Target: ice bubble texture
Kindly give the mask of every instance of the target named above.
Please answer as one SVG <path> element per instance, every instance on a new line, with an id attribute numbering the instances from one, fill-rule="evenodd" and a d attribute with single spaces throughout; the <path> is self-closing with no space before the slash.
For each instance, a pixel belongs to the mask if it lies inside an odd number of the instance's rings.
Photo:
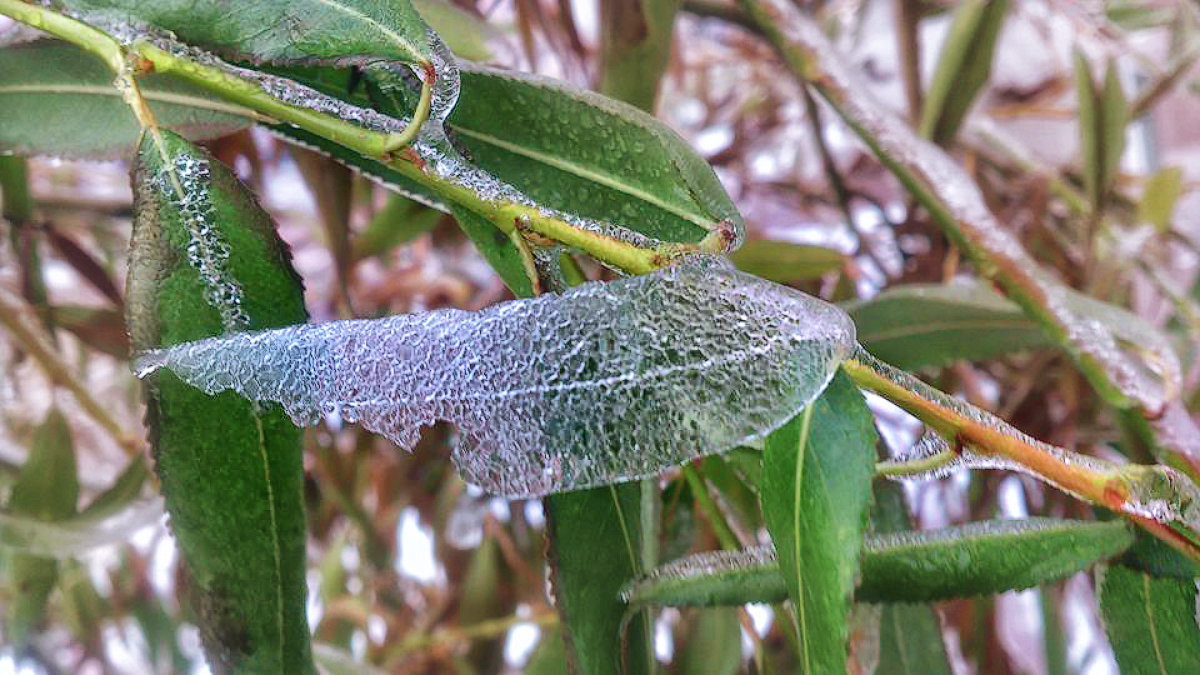
<path id="1" fill-rule="evenodd" d="M 280 403 L 297 424 L 309 424 L 332 412 L 381 434 L 407 450 L 417 441 L 420 428 L 441 419 L 456 424 L 461 435 L 452 457 L 466 481 L 505 497 L 531 497 L 651 476 L 669 466 L 761 438 L 787 421 L 817 396 L 855 346 L 854 325 L 842 310 L 799 292 L 734 270 L 721 259 L 693 259 L 650 275 L 583 284 L 564 293 L 504 303 L 475 313 L 452 309 L 373 320 L 342 321 L 241 334 L 183 344 L 143 354 L 134 366 L 141 378 L 163 367 L 210 394 L 231 389 L 254 401 Z"/>

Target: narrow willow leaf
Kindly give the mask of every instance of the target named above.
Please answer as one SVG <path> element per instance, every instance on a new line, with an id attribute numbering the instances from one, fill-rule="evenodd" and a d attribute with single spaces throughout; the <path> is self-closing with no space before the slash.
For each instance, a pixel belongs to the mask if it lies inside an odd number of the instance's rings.
<path id="1" fill-rule="evenodd" d="M 510 238 L 481 216 L 463 207 L 453 205 L 449 209 L 463 231 L 517 298 L 533 297 L 536 291 L 528 273 L 521 253 Z"/>
<path id="2" fill-rule="evenodd" d="M 909 370 L 932 366 L 943 366 L 957 359 L 981 360 L 1031 348 L 1049 346 L 1053 344 L 1035 322 L 1027 317 L 1020 307 L 981 284 L 914 284 L 892 288 L 871 299 L 850 304 L 844 307 L 855 321 L 859 341 L 875 356 L 897 367 Z"/>
<path id="3" fill-rule="evenodd" d="M 300 432 L 276 406 L 257 406 L 231 394 L 209 397 L 167 375 L 145 387 L 148 426 L 171 525 L 194 583 L 194 604 L 206 651 L 214 670 L 305 672 L 312 671 L 305 607 L 305 526 Z M 305 320 L 301 285 L 270 219 L 228 168 L 178 136 L 163 131 L 160 143 L 148 133 L 140 147 L 134 175 L 135 211 L 127 301 L 129 330 L 135 349 L 162 347 L 237 330 L 269 328 Z"/>
<path id="4" fill-rule="evenodd" d="M 863 543 L 861 577 L 855 598 L 863 602 L 926 602 L 1027 588 L 1071 575 L 1127 549 L 1134 537 L 1123 521 L 1093 522 L 1041 519 L 1013 521 L 984 521 L 932 531 L 905 531 L 867 535 Z M 714 552 L 691 555 L 658 568 L 646 578 L 624 588 L 624 596 L 633 604 L 656 604 L 678 606 L 715 606 L 780 601 L 786 597 L 787 587 L 772 545 L 733 552 Z"/>
<path id="5" fill-rule="evenodd" d="M 46 155 L 73 158 L 117 158 L 136 147 L 140 129 L 130 109 L 113 83 L 113 74 L 99 59 L 71 45 L 51 40 L 40 41 L 0 49 L 0 109 L 4 110 L 4 123 L 0 125 L 0 151 L 29 155 Z M 194 86 L 169 77 L 152 74 L 138 78 L 142 93 L 160 124 L 193 139 L 207 139 L 227 134 L 250 125 L 254 119 L 251 111 L 218 99 Z"/>
<path id="6" fill-rule="evenodd" d="M 390 195 L 384 207 L 376 213 L 366 227 L 355 235 L 352 244 L 351 258 L 356 261 L 373 256 L 385 256 L 396 248 L 409 243 L 435 227 L 442 218 L 442 214 L 400 194 Z"/>
<path id="7" fill-rule="evenodd" d="M 581 285 L 561 295 L 513 301 L 475 313 L 446 310 L 367 321 L 336 322 L 208 340 L 147 353 L 136 364 L 142 377 L 162 367 L 210 394 L 232 389 L 253 400 L 280 402 L 297 423 L 311 423 L 333 411 L 384 435 L 406 449 L 416 442 L 421 426 L 445 419 L 458 425 L 462 436 L 453 456 L 465 479 L 501 496 L 535 496 L 656 475 L 662 468 L 760 438 L 785 422 L 817 396 L 854 345 L 852 324 L 840 310 L 796 291 L 738 272 L 717 259 L 691 260 L 651 275 Z"/>
<path id="8" fill-rule="evenodd" d="M 729 256 L 733 263 L 741 270 L 779 283 L 795 283 L 817 279 L 828 273 L 841 268 L 846 263 L 846 256 L 839 252 L 822 246 L 763 240 L 752 240 L 745 243 Z"/>
<path id="9" fill-rule="evenodd" d="M 766 523 L 779 554 L 780 566 L 795 613 L 798 636 L 800 673 L 844 672 L 846 666 L 848 631 L 847 623 L 871 497 L 870 485 L 874 470 L 876 436 L 873 419 L 860 393 L 844 374 L 837 375 L 821 397 L 766 440 L 761 497 Z"/>
<path id="10" fill-rule="evenodd" d="M 1152 577 L 1166 577 L 1180 579 L 1189 579 L 1200 578 L 1200 564 L 1185 557 L 1178 551 L 1168 546 L 1161 540 L 1138 529 L 1135 543 L 1119 560 L 1123 566 L 1149 573 Z"/>
<path id="11" fill-rule="evenodd" d="M 548 562 L 551 568 L 550 582 L 556 607 L 563 618 L 563 634 L 567 642 L 569 660 L 579 673 L 647 673 L 653 649 L 652 630 L 643 611 L 627 617 L 628 606 L 619 593 L 622 587 L 641 572 L 639 552 L 643 545 L 638 528 L 642 486 L 636 482 L 550 496 L 544 503 L 547 508 Z M 558 672 L 562 672 L 562 662 L 558 662 Z"/>
<path id="12" fill-rule="evenodd" d="M 1099 127 L 1100 119 L 1095 81 L 1092 76 L 1091 65 L 1081 51 L 1077 49 L 1073 58 L 1077 98 L 1077 115 L 1079 120 L 1081 167 L 1086 195 L 1093 208 L 1100 201 L 1099 197 L 1102 171 L 1102 155 L 1100 147 Z"/>
<path id="13" fill-rule="evenodd" d="M 1122 673 L 1132 675 L 1200 672 L 1200 630 L 1197 605 L 1198 582 L 1194 579 L 1156 579 L 1145 573 L 1119 565 L 1113 565 L 1097 571 L 1097 582 L 1100 607 L 1107 634 Z"/>
<path id="14" fill-rule="evenodd" d="M 880 608 L 879 621 L 879 662 L 887 665 L 887 672 L 899 675 L 949 675 L 952 671 L 937 613 L 931 604 L 887 603 Z M 875 499 L 872 516 L 872 531 L 878 534 L 911 531 L 911 525 L 901 486 L 897 483 L 885 480 L 876 482 L 874 491 Z"/>
<path id="15" fill-rule="evenodd" d="M 855 597 L 868 602 L 888 601 L 925 602 L 952 597 L 987 594 L 1026 588 L 1073 574 L 1096 562 L 1120 553 L 1133 542 L 1132 533 L 1123 521 L 1087 523 L 1046 519 L 1020 520 L 973 523 L 937 531 L 901 532 L 878 536 L 869 540 L 865 548 L 862 581 Z"/>
<path id="16" fill-rule="evenodd" d="M 953 141 L 962 122 L 978 94 L 989 78 L 998 36 L 1003 25 L 1009 4 L 1008 0 L 970 0 L 959 5 L 955 12 L 949 33 L 942 47 L 921 115 L 920 131 L 922 136 L 944 146 Z"/>
<path id="17" fill-rule="evenodd" d="M 1178 391 L 1181 368 L 1170 344 L 1160 337 L 1131 349 L 1121 345 L 1109 328 L 1081 315 L 1065 298 L 1070 290 L 1040 268 L 1011 233 L 992 215 L 975 181 L 942 150 L 916 136 L 906 124 L 876 101 L 859 76 L 835 49 L 816 24 L 786 0 L 742 0 L 795 73 L 812 83 L 923 207 L 950 238 L 972 258 L 983 275 L 993 280 L 1071 354 L 1098 392 L 1114 405 L 1125 408 L 1138 407 L 1151 416 L 1161 413 L 1172 392 Z"/>
<path id="18" fill-rule="evenodd" d="M 1153 225 L 1159 232 L 1165 233 L 1171 229 L 1172 215 L 1183 191 L 1183 173 L 1181 167 L 1173 166 L 1161 169 L 1150 177 L 1145 183 L 1141 199 L 1138 203 L 1138 221 Z"/>
<path id="19" fill-rule="evenodd" d="M 79 489 L 74 445 L 66 419 L 57 408 L 52 408 L 36 431 L 28 456 L 14 484 L 7 505 L 8 513 L 35 521 L 52 522 L 68 518 L 76 512 Z M 19 554 L 8 561 L 7 571 L 8 594 L 13 603 L 5 611 L 8 634 L 14 645 L 22 649 L 42 618 L 48 599 L 58 580 L 59 568 L 55 561 L 35 555 Z"/>
<path id="20" fill-rule="evenodd" d="M 1111 61 L 1107 64 L 1103 90 L 1100 94 L 1099 104 L 1102 117 L 1098 136 L 1102 139 L 1101 167 L 1100 188 L 1106 194 L 1110 193 L 1119 171 L 1121 158 L 1125 147 L 1125 128 L 1129 120 L 1129 105 L 1123 89 L 1115 62 Z"/>

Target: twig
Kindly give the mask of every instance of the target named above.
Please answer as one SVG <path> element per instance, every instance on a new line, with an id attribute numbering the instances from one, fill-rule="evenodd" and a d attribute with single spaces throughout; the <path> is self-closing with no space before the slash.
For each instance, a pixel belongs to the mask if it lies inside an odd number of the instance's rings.
<path id="1" fill-rule="evenodd" d="M 0 320 L 21 347 L 35 359 L 52 382 L 66 388 L 90 417 L 94 420 L 132 457 L 141 454 L 142 444 L 140 438 L 127 432 L 109 413 L 106 407 L 94 398 L 85 385 L 78 380 L 49 343 L 46 337 L 33 328 L 25 318 L 28 314 L 24 303 L 4 289 L 0 289 Z"/>

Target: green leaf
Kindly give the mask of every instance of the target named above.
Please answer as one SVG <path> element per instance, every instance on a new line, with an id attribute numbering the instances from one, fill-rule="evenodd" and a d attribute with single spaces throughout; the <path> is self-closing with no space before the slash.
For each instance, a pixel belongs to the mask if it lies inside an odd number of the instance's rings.
<path id="1" fill-rule="evenodd" d="M 174 533 L 194 582 L 194 602 L 204 644 L 214 670 L 311 672 L 312 668 L 305 608 L 305 527 L 301 433 L 277 406 L 257 406 L 232 393 L 210 397 L 167 374 L 146 383 L 147 419 L 158 473 Z M 127 300 L 129 330 L 134 348 L 139 351 L 238 330 L 272 328 L 306 320 L 301 284 L 290 264 L 290 254 L 275 232 L 274 224 L 232 172 L 201 149 L 166 131 L 160 146 L 150 133 L 142 142 L 134 172 L 135 212 Z"/>
<path id="2" fill-rule="evenodd" d="M 822 246 L 763 240 L 753 240 L 746 242 L 729 256 L 732 261 L 740 270 L 783 284 L 789 284 L 813 280 L 842 267 L 846 261 L 846 256 L 839 252 Z"/>
<path id="3" fill-rule="evenodd" d="M 52 408 L 35 433 L 29 454 L 14 485 L 7 506 L 8 513 L 46 521 L 64 520 L 76 512 L 79 489 L 76 467 L 75 450 L 67 420 L 57 408 Z"/>
<path id="4" fill-rule="evenodd" d="M 741 625 L 737 608 L 701 609 L 691 622 L 688 637 L 677 657 L 678 671 L 681 675 L 735 675 L 739 672 L 742 661 L 741 642 Z"/>
<path id="5" fill-rule="evenodd" d="M 390 196 L 384 207 L 377 212 L 365 228 L 354 236 L 352 243 L 351 258 L 357 261 L 370 256 L 383 256 L 398 247 L 409 243 L 435 227 L 442 217 L 441 213 L 399 194 Z"/>
<path id="6" fill-rule="evenodd" d="M 517 298 L 534 296 L 535 290 L 525 268 L 520 253 L 508 236 L 476 213 L 460 206 L 454 205 L 450 209 L 460 227 Z"/>
<path id="7" fill-rule="evenodd" d="M 868 540 L 863 561 L 863 580 L 856 597 L 867 602 L 924 602 L 968 595 L 989 594 L 1030 587 L 1075 573 L 1097 561 L 1120 553 L 1132 543 L 1133 537 L 1124 521 L 1078 522 L 1047 519 L 978 522 L 935 531 L 893 533 Z"/>
<path id="8" fill-rule="evenodd" d="M 116 158 L 135 148 L 141 130 L 130 109 L 113 83 L 113 74 L 101 60 L 73 46 L 58 41 L 43 40 L 0 49 L 0 109 L 5 110 L 4 123 L 0 125 L 0 151 L 29 155 L 47 155 L 74 158 Z M 210 139 L 249 126 L 253 118 L 250 111 L 218 99 L 194 86 L 169 77 L 151 74 L 138 78 L 142 93 L 160 124 L 193 139 Z"/>
<path id="9" fill-rule="evenodd" d="M 641 486 L 638 482 L 553 495 L 545 499 L 553 596 L 561 617 L 571 659 L 577 673 L 646 673 L 652 654 L 651 628 L 642 612 L 635 613 L 624 626 L 627 607 L 620 594 L 622 587 L 641 573 L 639 553 L 642 545 L 639 535 Z"/>
<path id="10" fill-rule="evenodd" d="M 7 506 L 8 512 L 37 521 L 55 521 L 67 518 L 75 513 L 79 490 L 74 446 L 66 419 L 57 408 L 52 408 L 36 431 L 28 456 L 14 484 Z M 44 614 L 48 599 L 58 580 L 58 565 L 53 559 L 20 553 L 9 560 L 7 579 L 12 604 L 6 611 L 9 636 L 15 646 L 23 647 Z"/>
<path id="11" fill-rule="evenodd" d="M 1120 559 L 1120 563 L 1130 568 L 1149 573 L 1153 577 L 1184 579 L 1200 578 L 1200 563 L 1191 560 L 1156 537 L 1151 536 L 1142 530 L 1137 530 L 1135 542 Z"/>
<path id="12" fill-rule="evenodd" d="M 1097 522 L 1044 519 L 1012 521 L 984 521 L 931 531 L 901 531 L 866 535 L 862 548 L 861 577 L 854 599 L 863 602 L 923 602 L 1027 588 L 1071 575 L 1098 561 L 1114 556 L 1129 547 L 1134 538 L 1124 521 Z M 785 576 L 770 547 L 739 551 L 696 554 L 663 566 L 622 591 L 633 605 L 652 604 L 675 606 L 718 606 L 783 600 L 788 590 Z"/>
<path id="13" fill-rule="evenodd" d="M 1077 49 L 1074 53 L 1074 68 L 1076 83 L 1079 128 L 1080 128 L 1081 167 L 1086 195 L 1094 210 L 1101 199 L 1101 193 L 1103 152 L 1101 146 L 1100 125 L 1101 115 L 1095 82 L 1093 78 L 1090 64 L 1082 52 Z"/>
<path id="14" fill-rule="evenodd" d="M 952 672 L 937 614 L 930 604 L 887 603 L 881 607 L 879 620 L 880 662 L 888 665 L 888 672 L 898 675 L 948 675 Z M 901 485 L 892 481 L 878 480 L 874 490 L 876 502 L 873 508 L 872 520 L 873 532 L 881 534 L 912 531 Z"/>
<path id="15" fill-rule="evenodd" d="M 1111 60 L 1107 66 L 1103 91 L 1099 102 L 1102 119 L 1100 132 L 1103 143 L 1101 156 L 1103 161 L 1100 187 L 1106 194 L 1111 191 L 1119 170 L 1121 158 L 1125 147 L 1125 128 L 1129 120 L 1129 106 L 1121 84 L 1116 64 Z"/>
<path id="16" fill-rule="evenodd" d="M 1114 565 L 1097 570 L 1097 585 L 1101 612 L 1109 639 L 1122 673 L 1128 675 L 1186 673 L 1200 672 L 1200 628 L 1197 624 L 1197 580 L 1156 579 L 1145 573 L 1119 565 Z"/>
<path id="17" fill-rule="evenodd" d="M 182 41 L 232 57 L 255 61 L 289 62 L 318 60 L 362 64 L 384 59 L 414 63 L 429 63 L 432 58 L 427 26 L 409 0 L 269 0 L 239 4 L 234 11 L 226 1 L 214 0 L 53 0 L 53 5 L 85 14 L 84 19 L 93 22 L 139 20 L 152 26 L 171 31 Z"/>
<path id="18" fill-rule="evenodd" d="M 953 21 L 938 58 L 937 66 L 928 90 L 921 115 L 920 131 L 922 136 L 944 147 L 953 141 L 962 122 L 978 94 L 989 78 L 998 36 L 1003 25 L 1009 4 L 1008 0 L 970 0 L 959 5 L 955 12 Z"/>
<path id="19" fill-rule="evenodd" d="M 892 288 L 868 300 L 851 303 L 844 307 L 855 321 L 859 342 L 879 358 L 900 368 L 911 370 L 933 366 L 944 366 L 955 360 L 982 360 L 1026 349 L 1049 346 L 1054 344 L 1033 320 L 1027 317 L 1020 307 L 981 284 L 913 284 Z"/>
<path id="20" fill-rule="evenodd" d="M 1145 183 L 1141 199 L 1138 204 L 1138 221 L 1153 225 L 1159 232 L 1165 233 L 1170 230 L 1174 210 L 1179 199 L 1183 192 L 1183 174 L 1180 167 L 1173 166 L 1161 169 L 1150 177 Z"/>
<path id="21" fill-rule="evenodd" d="M 847 622 L 871 496 L 870 485 L 874 470 L 876 435 L 872 416 L 858 390 L 840 371 L 822 395 L 806 410 L 768 437 L 764 454 L 762 497 L 764 517 L 779 555 L 780 565 L 795 612 L 799 640 L 801 673 L 845 671 L 848 632 Z"/>

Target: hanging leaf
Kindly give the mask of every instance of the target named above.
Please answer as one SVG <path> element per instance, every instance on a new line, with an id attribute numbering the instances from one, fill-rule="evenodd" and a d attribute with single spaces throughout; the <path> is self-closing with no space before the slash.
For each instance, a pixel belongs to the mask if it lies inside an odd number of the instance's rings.
<path id="1" fill-rule="evenodd" d="M 742 661 L 742 631 L 737 608 L 698 609 L 698 615 L 689 622 L 690 632 L 677 657 L 678 671 L 681 675 L 735 675 L 740 672 Z"/>
<path id="2" fill-rule="evenodd" d="M 911 370 L 933 366 L 944 366 L 955 360 L 983 360 L 1009 353 L 1053 344 L 1037 324 L 1026 316 L 1020 307 L 981 284 L 911 284 L 890 289 L 868 300 L 851 303 L 844 307 L 855 321 L 859 342 L 877 357 L 900 368 Z"/>
<path id="3" fill-rule="evenodd" d="M 691 259 L 653 274 L 579 285 L 559 295 L 517 300 L 474 312 L 444 310 L 365 321 L 333 322 L 194 342 L 144 354 L 134 366 L 143 378 L 163 369 L 210 394 L 231 389 L 253 400 L 280 402 L 296 423 L 313 423 L 329 410 L 382 434 L 401 447 L 412 448 L 422 427 L 437 419 L 456 423 L 461 437 L 452 457 L 464 479 L 498 496 L 531 497 L 654 476 L 667 467 L 732 448 L 770 433 L 820 393 L 854 345 L 849 319 L 835 307 L 794 290 L 738 272 L 719 259 Z"/>
<path id="4" fill-rule="evenodd" d="M 1097 570 L 1097 583 L 1100 608 L 1107 634 L 1122 673 L 1132 675 L 1200 672 L 1200 628 L 1197 615 L 1197 581 L 1155 577 L 1117 564 Z"/>
<path id="5" fill-rule="evenodd" d="M 146 386 L 147 415 L 156 466 L 174 533 L 194 582 L 194 606 L 212 669 L 302 672 L 312 671 L 305 607 L 305 525 L 300 434 L 277 406 L 257 406 L 231 394 L 210 397 L 167 376 Z M 306 319 L 301 286 L 271 220 L 229 170 L 204 151 L 170 132 L 162 132 L 160 143 L 152 133 L 143 138 L 134 172 L 135 212 L 127 301 L 130 333 L 135 349 L 142 350 L 228 332 L 298 323 Z"/>
<path id="6" fill-rule="evenodd" d="M 133 149 L 141 131 L 130 109 L 113 83 L 113 74 L 102 61 L 72 45 L 50 40 L 39 41 L 0 49 L 0 109 L 4 109 L 4 123 L 0 125 L 0 151 L 21 154 L 93 159 L 121 157 Z M 252 111 L 220 100 L 197 87 L 166 76 L 152 74 L 138 78 L 141 91 L 160 124 L 194 140 L 214 138 L 249 126 L 254 118 Z"/>
<path id="7" fill-rule="evenodd" d="M 873 419 L 860 394 L 844 374 L 839 374 L 819 399 L 768 438 L 764 455 L 762 498 L 764 517 L 779 555 L 780 568 L 795 610 L 801 673 L 844 672 L 846 665 L 848 630 L 847 623 L 870 502 L 870 485 L 874 470 L 876 436 Z"/>
<path id="8" fill-rule="evenodd" d="M 551 584 L 556 606 L 561 615 L 571 663 L 580 673 L 645 673 L 653 656 L 652 626 L 647 623 L 644 613 L 635 613 L 625 622 L 627 607 L 620 594 L 621 588 L 641 572 L 640 557 L 642 542 L 639 536 L 640 486 L 637 482 L 557 495 L 547 499 L 547 533 L 551 546 L 548 556 L 552 571 Z M 592 522 L 591 528 L 561 527 L 562 523 L 575 523 Z"/>

